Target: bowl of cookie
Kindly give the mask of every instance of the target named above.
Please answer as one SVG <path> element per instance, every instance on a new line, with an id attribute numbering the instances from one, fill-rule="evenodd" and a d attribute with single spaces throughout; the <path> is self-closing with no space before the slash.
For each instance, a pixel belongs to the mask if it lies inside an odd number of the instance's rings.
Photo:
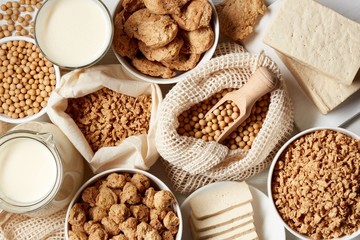
<path id="1" fill-rule="evenodd" d="M 96 175 L 89 179 L 77 192 L 71 202 L 66 213 L 65 226 L 65 235 L 66 239 L 170 239 L 181 240 L 183 227 L 181 211 L 178 202 L 170 190 L 163 182 L 153 175 L 145 171 L 127 168 L 115 168 L 107 170 Z"/>
<path id="2" fill-rule="evenodd" d="M 270 167 L 268 181 L 268 193 L 273 207 L 284 225 L 293 235 L 302 240 L 319 239 L 332 239 L 347 240 L 354 239 L 360 235 L 360 162 L 360 136 L 343 128 L 316 127 L 300 132 L 283 145 L 276 155 Z"/>
<path id="3" fill-rule="evenodd" d="M 127 72 L 134 77 L 141 80 L 159 84 L 169 84 L 178 82 L 186 76 L 197 67 L 209 61 L 215 51 L 219 37 L 219 22 L 215 7 L 211 0 L 193 0 L 171 1 L 161 1 L 153 0 L 137 1 L 123 0 L 119 2 L 114 14 L 114 36 L 112 46 L 115 54 L 117 58 Z"/>

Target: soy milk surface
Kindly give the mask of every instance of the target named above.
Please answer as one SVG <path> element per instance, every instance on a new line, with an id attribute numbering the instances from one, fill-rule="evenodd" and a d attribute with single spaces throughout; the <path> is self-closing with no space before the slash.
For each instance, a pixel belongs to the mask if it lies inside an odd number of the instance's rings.
<path id="1" fill-rule="evenodd" d="M 30 138 L 14 138 L 4 143 L 0 148 L 0 196 L 4 196 L 11 201 L 17 202 L 21 204 L 31 203 L 39 200 L 46 196 L 52 189 L 56 181 L 57 168 L 54 157 L 48 148 L 38 141 Z"/>
<path id="2" fill-rule="evenodd" d="M 48 0 L 39 12 L 36 20 L 35 31 L 36 39 L 41 49 L 49 60 L 61 66 L 68 67 L 77 67 L 84 66 L 97 60 L 107 49 L 112 37 L 112 29 L 111 20 L 105 8 L 96 0 Z"/>

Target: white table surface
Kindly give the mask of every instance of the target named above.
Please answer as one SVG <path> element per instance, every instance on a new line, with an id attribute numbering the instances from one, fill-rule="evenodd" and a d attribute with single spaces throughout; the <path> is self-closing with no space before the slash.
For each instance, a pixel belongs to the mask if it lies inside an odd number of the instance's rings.
<path id="1" fill-rule="evenodd" d="M 267 195 L 266 185 L 268 173 L 268 169 L 265 169 L 264 171 L 246 180 L 247 183 L 263 192 Z M 152 168 L 148 171 L 155 175 L 167 184 L 171 188 L 172 188 L 171 184 L 160 161 L 158 161 L 151 167 Z M 344 127 L 360 135 L 360 116 L 357 117 L 347 123 Z M 118 62 L 113 53 L 111 49 L 108 53 L 98 64 L 110 64 Z M 115 8 L 118 1 L 116 0 L 102 0 L 108 7 L 111 13 Z M 174 193 L 179 203 L 181 204 L 187 196 L 179 193 Z M 165 97 L 166 94 L 173 85 L 160 85 Z M 286 240 L 296 240 L 297 238 L 287 231 L 286 232 Z M 86 178 L 90 178 L 92 174 L 88 167 L 86 173 Z M 318 118 L 324 118 L 318 111 L 313 117 Z M 343 1 L 338 1 L 338 5 L 332 3 L 332 6 L 335 10 L 339 4 L 341 5 Z M 277 0 L 265 0 L 268 5 L 276 1 Z M 49 120 L 46 116 L 41 120 Z M 355 239 L 360 240 L 360 236 Z M 344 122 L 349 119 L 343 119 Z M 215 3 L 220 1 L 214 0 Z M 359 111 L 360 107 L 356 110 Z M 0 2 L 6 2 L 2 0 Z M 188 240 L 187 238 L 183 240 Z"/>

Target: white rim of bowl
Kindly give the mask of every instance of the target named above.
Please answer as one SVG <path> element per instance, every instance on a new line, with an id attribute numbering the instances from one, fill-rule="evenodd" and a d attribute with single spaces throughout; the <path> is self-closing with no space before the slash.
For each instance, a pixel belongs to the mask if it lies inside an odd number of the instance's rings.
<path id="1" fill-rule="evenodd" d="M 3 121 L 9 123 L 18 124 L 27 122 L 32 121 L 40 117 L 46 113 L 47 111 L 47 106 L 43 108 L 37 113 L 33 115 L 22 118 L 15 119 L 9 117 L 4 114 L 0 114 L 0 121 Z M 18 36 L 10 36 L 12 37 L 7 37 L 0 39 L 0 44 L 2 44 L 10 41 L 14 41 L 19 40 L 17 41 L 23 40 L 27 42 L 30 42 L 37 46 L 40 49 L 36 43 L 34 39 L 28 37 Z M 55 71 L 56 81 L 55 89 L 59 86 L 61 76 L 59 67 L 56 64 L 52 63 Z"/>
<path id="2" fill-rule="evenodd" d="M 72 207 L 79 198 L 84 189 L 96 181 L 111 173 L 140 173 L 146 176 L 155 184 L 156 184 L 159 189 L 170 191 L 174 195 L 171 190 L 164 182 L 154 175 L 146 171 L 138 169 L 130 168 L 112 168 L 114 169 L 109 169 L 95 175 L 86 181 L 78 190 L 75 194 L 68 206 L 66 213 L 64 228 L 65 232 L 65 239 L 68 239 L 69 224 L 68 223 L 69 214 Z M 177 200 L 174 196 L 175 202 L 173 205 L 174 209 L 175 210 L 180 222 L 177 234 L 175 240 L 181 240 L 182 236 L 183 226 L 182 214 L 181 211 L 180 206 Z"/>
<path id="3" fill-rule="evenodd" d="M 279 149 L 272 162 L 270 166 L 267 181 L 267 186 L 268 196 L 270 200 L 271 205 L 276 215 L 280 220 L 283 224 L 287 230 L 295 236 L 303 240 L 311 240 L 311 238 L 305 235 L 299 233 L 293 229 L 283 220 L 278 211 L 274 203 L 274 200 L 272 194 L 272 177 L 275 166 L 280 156 L 289 145 L 294 141 L 300 137 L 308 134 L 318 130 L 331 130 L 335 131 L 340 132 L 349 136 L 356 139 L 360 139 L 360 136 L 346 129 L 338 127 L 315 127 L 302 131 L 291 138 Z M 340 240 L 348 240 L 352 239 L 357 236 L 360 235 L 360 230 L 358 230 L 351 235 L 343 236 L 344 237 L 337 239 Z"/>
<path id="4" fill-rule="evenodd" d="M 218 17 L 214 3 L 210 0 L 208 1 L 212 7 L 212 17 L 211 24 L 214 29 L 213 29 L 215 37 L 214 42 L 211 48 L 205 52 L 200 60 L 194 68 L 184 72 L 172 78 L 153 77 L 142 73 L 132 66 L 130 62 L 126 58 L 119 56 L 112 45 L 112 49 L 116 57 L 121 64 L 125 71 L 129 76 L 134 77 L 139 80 L 148 82 L 152 83 L 163 84 L 172 84 L 176 83 L 185 78 L 191 73 L 192 73 L 194 69 L 201 66 L 210 60 L 215 52 L 218 44 L 220 33 L 219 21 Z M 121 6 L 120 7 L 120 3 L 115 9 L 113 19 L 119 11 Z"/>

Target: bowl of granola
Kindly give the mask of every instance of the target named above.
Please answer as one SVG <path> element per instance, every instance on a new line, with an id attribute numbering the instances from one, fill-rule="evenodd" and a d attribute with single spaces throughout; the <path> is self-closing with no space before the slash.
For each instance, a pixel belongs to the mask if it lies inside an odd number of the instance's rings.
<path id="1" fill-rule="evenodd" d="M 219 35 L 219 23 L 218 18 L 214 4 L 210 0 L 162 1 L 151 0 L 145 1 L 131 1 L 123 0 L 119 2 L 114 14 L 114 36 L 112 45 L 115 55 L 124 68 L 129 74 L 138 79 L 149 82 L 161 84 L 168 84 L 178 82 L 195 69 L 210 60 L 217 46 Z"/>
<path id="2" fill-rule="evenodd" d="M 297 237 L 301 239 L 335 239 L 348 240 L 360 235 L 360 161 L 360 137 L 354 133 L 341 128 L 317 127 L 300 132 L 285 143 L 276 155 L 270 167 L 268 179 L 268 194 L 276 213 L 288 230 Z"/>
<path id="3" fill-rule="evenodd" d="M 171 191 L 163 182 L 153 175 L 145 171 L 127 168 L 116 168 L 105 171 L 94 176 L 85 183 L 78 191 L 75 195 L 68 208 L 65 221 L 65 233 L 66 239 L 170 239 L 181 240 L 182 232 L 183 225 L 181 211 L 178 203 Z"/>

